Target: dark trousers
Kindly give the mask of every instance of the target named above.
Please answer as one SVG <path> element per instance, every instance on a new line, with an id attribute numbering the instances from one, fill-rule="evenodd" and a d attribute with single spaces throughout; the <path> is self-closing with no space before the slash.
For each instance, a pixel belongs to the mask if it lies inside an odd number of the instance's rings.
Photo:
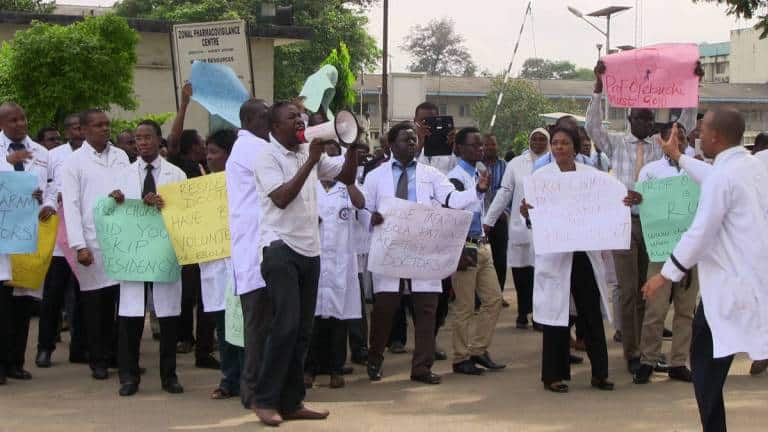
<path id="1" fill-rule="evenodd" d="M 410 297 L 413 305 L 413 317 L 415 333 L 415 346 L 412 363 L 411 375 L 415 376 L 429 373 L 434 362 L 435 340 L 435 318 L 439 294 L 435 293 L 412 293 Z M 369 352 L 369 361 L 380 366 L 383 361 L 383 352 L 389 337 L 393 319 L 401 303 L 401 293 L 377 293 L 375 297 L 374 306 L 371 318 L 371 332 Z"/>
<path id="2" fill-rule="evenodd" d="M 494 266 L 502 293 L 506 283 L 508 235 L 508 222 L 506 218 L 499 218 L 494 226 L 488 231 L 488 238 L 491 248 Z"/>
<path id="3" fill-rule="evenodd" d="M 84 311 L 89 355 L 89 361 L 91 369 L 100 368 L 107 368 L 111 359 L 116 355 L 117 337 L 115 330 L 116 318 L 116 306 L 119 293 L 119 285 L 115 285 L 96 290 L 80 292 Z"/>
<path id="4" fill-rule="evenodd" d="M 70 359 L 87 358 L 88 347 L 87 346 L 87 337 L 84 308 L 81 298 L 81 293 L 79 283 L 76 277 L 71 272 L 70 281 L 65 296 L 64 307 L 69 324 L 70 342 Z"/>
<path id="5" fill-rule="evenodd" d="M 202 304 L 200 270 L 198 264 L 182 265 L 182 307 L 178 334 L 179 342 L 195 342 L 195 357 L 205 356 L 213 353 L 215 325 L 215 317 L 210 313 L 205 313 Z"/>
<path id="6" fill-rule="evenodd" d="M 346 358 L 347 321 L 334 318 L 327 318 L 315 317 L 310 344 L 305 366 L 305 372 L 314 375 L 327 373 L 333 375 L 343 375 L 343 368 Z"/>
<path id="7" fill-rule="evenodd" d="M 59 327 L 67 293 L 71 286 L 73 277 L 72 272 L 64 257 L 53 257 L 44 282 L 43 291 L 43 296 L 40 307 L 40 311 L 38 333 L 38 351 L 54 351 L 56 347 L 56 340 L 59 333 Z"/>
<path id="8" fill-rule="evenodd" d="M 451 277 L 441 280 L 442 292 L 439 296 L 435 317 L 436 321 L 434 333 L 436 337 L 441 327 L 445 324 L 449 309 L 449 298 L 452 291 L 452 281 Z"/>
<path id="9" fill-rule="evenodd" d="M 222 376 L 219 387 L 229 392 L 234 395 L 240 395 L 240 387 L 241 371 L 243 367 L 245 351 L 244 348 L 231 344 L 226 341 L 225 328 L 225 311 L 213 312 L 216 323 L 216 330 L 219 347 L 220 360 Z"/>
<path id="10" fill-rule="evenodd" d="M 404 346 L 407 344 L 407 329 L 408 327 L 407 314 L 409 310 L 413 316 L 413 308 L 410 295 L 401 295 L 400 304 L 393 317 L 392 322 L 391 329 L 387 346 L 390 346 L 394 343 L 399 343 Z M 374 326 L 372 322 L 370 326 Z M 373 322 L 373 317 L 371 319 Z"/>
<path id="11" fill-rule="evenodd" d="M 320 266 L 320 258 L 303 256 L 294 251 L 282 241 L 275 241 L 264 249 L 261 271 L 267 285 L 265 289 L 272 305 L 272 319 L 265 345 L 262 364 L 254 393 L 254 400 L 257 407 L 275 409 L 283 413 L 291 413 L 301 408 L 305 393 L 303 378 L 304 362 L 310 340 L 316 303 Z"/>
<path id="12" fill-rule="evenodd" d="M 119 316 L 118 321 L 119 332 L 118 343 L 118 363 L 120 383 L 140 383 L 139 365 L 140 345 L 145 323 L 145 317 L 127 317 Z M 159 318 L 160 334 L 160 374 L 162 385 L 167 384 L 170 379 L 176 378 L 176 349 L 177 333 L 179 318 L 176 316 Z"/>
<path id="13" fill-rule="evenodd" d="M 530 266 L 525 267 L 512 267 L 511 270 L 517 294 L 518 314 L 517 321 L 521 323 L 528 323 L 528 314 L 532 313 L 533 281 L 534 283 L 534 267 Z"/>
<path id="14" fill-rule="evenodd" d="M 587 255 L 582 252 L 574 252 L 571 276 L 571 292 L 585 332 L 584 337 L 587 353 L 590 360 L 593 378 L 603 379 L 608 377 L 608 358 L 601 310 L 600 295 L 592 266 Z M 545 325 L 543 332 L 542 371 L 542 381 L 547 384 L 570 379 L 569 345 L 570 333 L 568 326 L 553 326 Z"/>
<path id="15" fill-rule="evenodd" d="M 366 310 L 366 304 L 364 296 L 362 278 L 366 276 L 362 273 L 358 273 L 358 278 L 360 279 L 361 319 L 355 319 L 347 320 L 347 324 L 349 344 L 350 351 L 352 356 L 363 357 L 367 355 L 368 347 L 368 342 L 367 338 L 368 334 L 368 322 Z"/>
<path id="16" fill-rule="evenodd" d="M 28 296 L 12 296 L 13 288 L 0 284 L 0 358 L 2 358 L 0 369 L 7 370 L 7 368 L 23 368 L 25 361 L 25 356 L 29 330 L 29 323 L 35 299 Z"/>
<path id="17" fill-rule="evenodd" d="M 727 430 L 726 423 L 726 415 L 723 396 L 723 389 L 734 355 L 721 358 L 713 358 L 713 344 L 711 331 L 708 325 L 703 307 L 700 302 L 694 317 L 693 324 L 690 361 L 695 394 L 699 410 L 702 427 L 704 432 L 723 432 Z"/>
<path id="18" fill-rule="evenodd" d="M 242 295 L 240 297 L 244 321 L 244 356 L 240 379 L 240 387 L 241 402 L 245 408 L 252 409 L 254 402 L 253 397 L 263 357 L 264 346 L 272 316 L 271 304 L 265 288 L 261 288 Z"/>

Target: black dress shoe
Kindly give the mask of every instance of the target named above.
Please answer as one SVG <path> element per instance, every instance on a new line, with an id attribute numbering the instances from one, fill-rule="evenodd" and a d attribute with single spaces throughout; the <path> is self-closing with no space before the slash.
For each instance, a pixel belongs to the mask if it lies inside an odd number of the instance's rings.
<path id="1" fill-rule="evenodd" d="M 102 367 L 97 367 L 92 370 L 92 378 L 98 380 L 104 380 L 108 379 L 109 375 L 107 369 Z"/>
<path id="2" fill-rule="evenodd" d="M 196 358 L 195 363 L 195 367 L 199 368 L 208 369 L 215 369 L 217 370 L 221 368 L 220 363 L 212 354 L 208 354 Z"/>
<path id="3" fill-rule="evenodd" d="M 634 374 L 633 379 L 634 384 L 645 384 L 649 383 L 651 375 L 653 374 L 654 368 L 650 365 L 642 364 Z"/>
<path id="4" fill-rule="evenodd" d="M 627 361 L 627 366 L 629 373 L 634 375 L 638 370 L 641 366 L 640 358 L 632 358 Z"/>
<path id="5" fill-rule="evenodd" d="M 568 393 L 569 389 L 568 385 L 564 383 L 560 382 L 555 382 L 553 383 L 545 383 L 543 384 L 545 389 L 552 392 L 559 393 Z"/>
<path id="6" fill-rule="evenodd" d="M 614 390 L 614 383 L 613 383 L 609 381 L 605 378 L 597 379 L 599 378 L 592 378 L 591 382 L 591 386 L 604 391 L 610 391 Z"/>
<path id="7" fill-rule="evenodd" d="M 419 382 L 432 385 L 436 385 L 441 383 L 441 378 L 439 375 L 429 372 L 429 373 L 417 376 L 411 375 L 410 379 L 413 381 Z"/>
<path id="8" fill-rule="evenodd" d="M 47 368 L 51 367 L 51 357 L 52 353 L 46 350 L 38 351 L 36 358 L 35 363 L 38 368 Z"/>
<path id="9" fill-rule="evenodd" d="M 6 371 L 6 376 L 9 378 L 19 380 L 29 380 L 33 377 L 29 372 L 19 367 L 8 367 Z"/>
<path id="10" fill-rule="evenodd" d="M 487 369 L 492 370 L 497 370 L 504 369 L 507 365 L 495 363 L 490 357 L 489 353 L 487 351 L 479 356 L 471 356 L 471 361 Z"/>
<path id="11" fill-rule="evenodd" d="M 447 360 L 447 355 L 444 351 L 440 350 L 436 350 L 434 354 L 434 357 L 436 361 L 442 361 Z"/>
<path id="12" fill-rule="evenodd" d="M 690 370 L 685 366 L 679 366 L 677 367 L 673 367 L 669 369 L 668 375 L 670 379 L 672 379 L 687 382 L 692 382 L 692 374 Z"/>
<path id="13" fill-rule="evenodd" d="M 585 361 L 584 360 L 582 357 L 571 354 L 569 354 L 569 363 L 572 364 L 581 364 Z"/>
<path id="14" fill-rule="evenodd" d="M 377 365 L 369 361 L 367 364 L 367 373 L 371 381 L 380 381 L 382 377 L 382 374 L 381 365 Z"/>
<path id="15" fill-rule="evenodd" d="M 179 394 L 184 392 L 184 388 L 181 385 L 176 378 L 166 381 L 162 386 L 163 390 L 171 394 Z"/>
<path id="16" fill-rule="evenodd" d="M 133 382 L 129 383 L 122 384 L 119 390 L 119 395 L 124 397 L 129 396 L 131 396 L 137 393 L 138 389 L 138 384 L 136 383 L 131 383 Z"/>
<path id="17" fill-rule="evenodd" d="M 482 375 L 484 372 L 484 370 L 475 366 L 475 362 L 471 360 L 465 360 L 458 363 L 453 363 L 452 368 L 454 373 L 464 374 L 471 375 Z"/>

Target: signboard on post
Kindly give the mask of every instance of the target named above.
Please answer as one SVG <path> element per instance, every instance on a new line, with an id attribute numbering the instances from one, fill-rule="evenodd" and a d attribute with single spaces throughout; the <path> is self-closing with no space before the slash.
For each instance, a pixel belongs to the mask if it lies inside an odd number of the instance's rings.
<path id="1" fill-rule="evenodd" d="M 197 60 L 209 63 L 227 65 L 232 69 L 248 91 L 253 92 L 253 85 L 252 68 L 247 36 L 247 26 L 243 20 L 179 24 L 173 26 L 171 39 L 173 50 L 175 81 L 177 98 L 184 83 L 190 76 L 193 62 Z"/>

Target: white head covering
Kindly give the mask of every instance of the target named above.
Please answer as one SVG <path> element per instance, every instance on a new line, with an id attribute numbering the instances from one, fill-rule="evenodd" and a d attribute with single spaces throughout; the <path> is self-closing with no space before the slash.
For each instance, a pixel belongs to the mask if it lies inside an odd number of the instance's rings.
<path id="1" fill-rule="evenodd" d="M 534 129 L 529 135 L 529 139 L 528 137 L 529 144 L 532 137 L 535 133 L 540 133 L 544 135 L 547 139 L 548 143 L 550 140 L 550 135 L 548 131 L 544 128 L 536 128 L 538 129 Z"/>

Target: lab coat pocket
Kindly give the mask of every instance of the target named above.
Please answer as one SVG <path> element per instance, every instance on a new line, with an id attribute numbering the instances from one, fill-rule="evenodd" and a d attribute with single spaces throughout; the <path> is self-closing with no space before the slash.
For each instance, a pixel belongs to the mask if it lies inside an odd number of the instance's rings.
<path id="1" fill-rule="evenodd" d="M 751 308 L 751 306 L 756 300 L 754 289 L 749 282 L 738 276 L 731 274 L 724 274 L 722 287 L 728 287 L 735 292 L 735 295 L 722 295 L 718 297 L 717 307 L 721 316 L 727 320 L 732 320 L 735 322 L 742 321 Z"/>

